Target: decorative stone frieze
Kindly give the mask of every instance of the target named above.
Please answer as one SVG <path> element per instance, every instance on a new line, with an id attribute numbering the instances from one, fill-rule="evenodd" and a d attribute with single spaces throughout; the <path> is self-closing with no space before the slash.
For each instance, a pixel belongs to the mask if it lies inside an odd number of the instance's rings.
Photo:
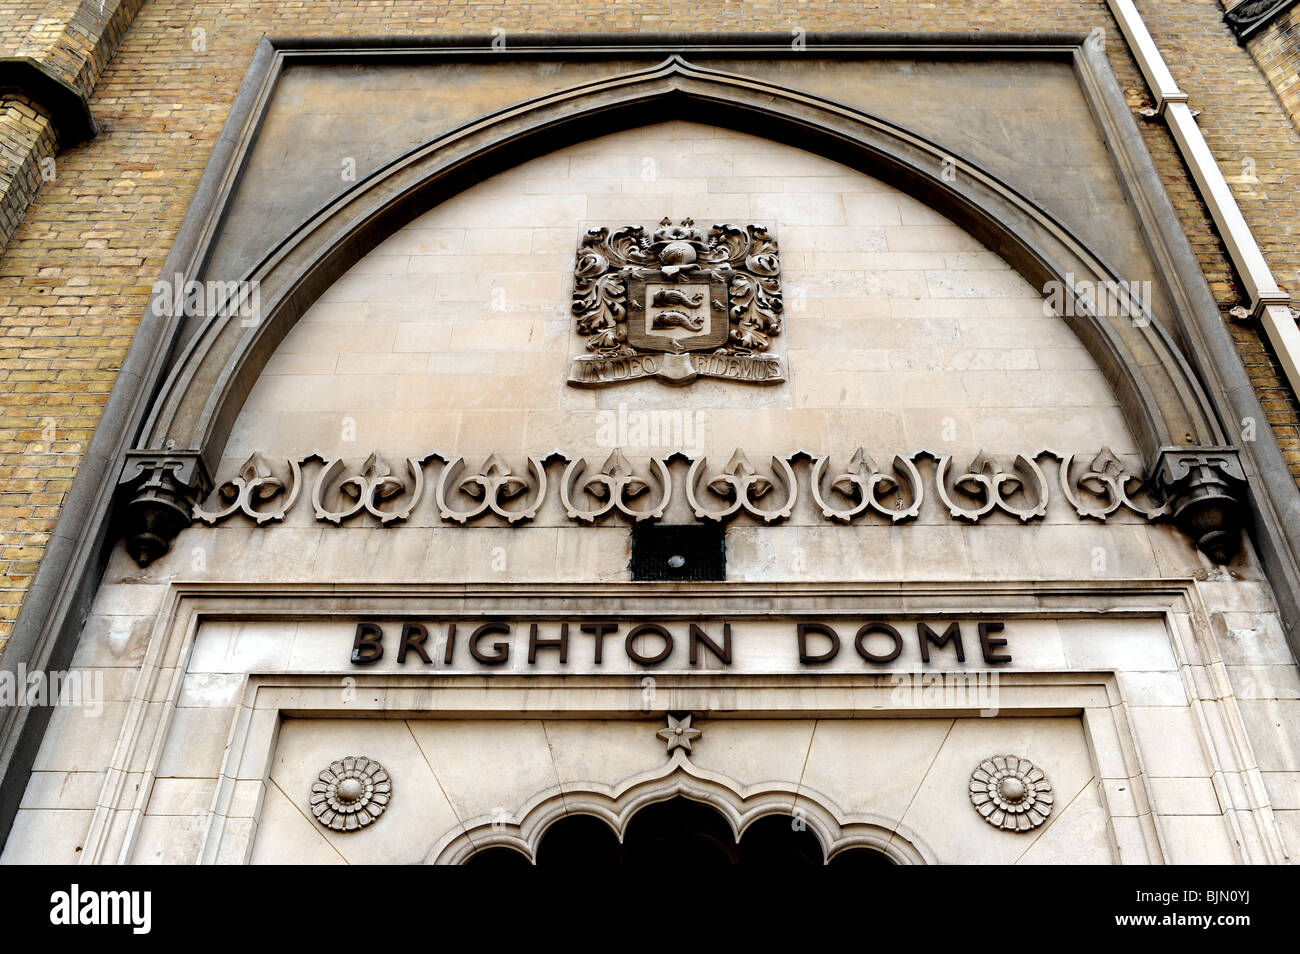
<path id="1" fill-rule="evenodd" d="M 1017 454 L 1009 467 L 1003 467 L 998 460 L 981 451 L 962 474 L 953 474 L 951 455 L 925 453 L 936 461 L 936 489 L 944 505 L 954 518 L 975 522 L 995 509 L 999 509 L 1025 522 L 1045 515 L 1048 501 L 1047 480 L 1035 459 Z M 976 506 L 965 506 L 956 495 L 958 489 Z M 1019 506 L 1013 501 L 1021 499 Z"/>
<path id="2" fill-rule="evenodd" d="M 1168 503 L 1145 507 L 1134 500 L 1134 496 L 1142 490 L 1144 482 L 1140 476 L 1129 471 L 1108 447 L 1099 453 L 1082 470 L 1076 462 L 1077 455 L 1065 455 L 1060 464 L 1060 483 L 1063 494 L 1075 509 L 1079 516 L 1103 521 L 1109 516 L 1124 507 L 1151 520 L 1164 516 L 1168 511 Z M 1103 505 L 1089 504 L 1086 497 L 1101 498 Z"/>
<path id="3" fill-rule="evenodd" d="M 767 523 L 776 522 L 789 517 L 797 499 L 798 488 L 789 458 L 772 457 L 770 469 L 773 476 L 769 478 L 756 471 L 742 450 L 737 449 L 724 469 L 710 473 L 707 458 L 703 456 L 692 461 L 686 483 L 687 499 L 695 516 L 701 520 L 724 521 L 743 510 Z M 775 503 L 760 507 L 760 501 L 776 488 L 780 488 Z M 710 505 L 713 499 L 726 501 L 725 506 Z"/>
<path id="4" fill-rule="evenodd" d="M 338 831 L 356 831 L 373 823 L 385 810 L 391 798 L 392 782 L 387 772 L 379 762 L 364 756 L 350 756 L 333 762 L 319 774 L 311 789 L 310 803 L 312 814 L 322 826 Z"/>
<path id="5" fill-rule="evenodd" d="M 974 525 L 1000 511 L 1026 524 L 1046 517 L 1055 484 L 1078 518 L 1103 522 L 1124 509 L 1148 521 L 1171 520 L 1213 559 L 1226 563 L 1238 550 L 1244 477 L 1232 448 L 1166 448 L 1149 479 L 1106 447 L 1094 455 L 1062 454 L 1052 450 L 996 455 L 981 451 L 970 459 L 924 449 L 894 457 L 886 470 L 861 446 L 846 460 L 801 449 L 756 466 L 741 448 L 723 465 L 710 456 L 680 454 L 631 459 L 616 448 L 602 462 L 557 451 L 513 461 L 493 452 L 475 468 L 462 457 L 437 452 L 405 458 L 397 469 L 377 450 L 358 465 L 314 454 L 273 464 L 257 452 L 217 488 L 214 503 L 191 502 L 184 520 L 172 511 L 192 490 L 197 459 L 162 456 L 133 459 L 138 495 L 127 506 L 140 520 L 132 552 L 158 555 L 190 516 L 215 526 L 239 514 L 261 526 L 283 521 L 303 497 L 310 497 L 316 521 L 339 526 L 367 512 L 383 526 L 410 520 L 433 487 L 434 508 L 443 523 L 463 526 L 484 521 L 518 525 L 536 519 L 558 485 L 557 511 L 573 523 L 590 525 L 611 519 L 637 523 L 662 519 L 676 500 L 698 521 L 721 523 L 744 515 L 770 525 L 790 519 L 803 492 L 823 519 L 840 524 L 884 519 L 900 525 L 918 517 L 932 487 L 941 514 Z"/>
<path id="6" fill-rule="evenodd" d="M 125 500 L 123 519 L 128 553 L 143 567 L 168 551 L 172 541 L 181 530 L 191 525 L 196 505 L 210 492 L 212 484 L 198 452 L 160 451 L 133 451 L 128 453 L 119 481 L 119 492 Z"/>
<path id="7" fill-rule="evenodd" d="M 826 476 L 829 457 L 824 455 L 814 457 L 809 482 L 812 495 L 823 516 L 834 521 L 848 523 L 868 509 L 888 518 L 895 523 L 915 518 L 919 513 L 924 495 L 921 475 L 911 457 L 894 456 L 892 475 L 881 470 L 862 447 L 850 459 L 847 471 L 833 477 Z M 881 494 L 893 494 L 898 503 L 893 507 L 881 498 Z M 835 506 L 834 494 L 847 501 L 848 506 Z"/>
<path id="8" fill-rule="evenodd" d="M 299 461 L 291 459 L 287 461 L 290 472 L 288 483 L 275 476 L 261 455 L 254 452 L 235 476 L 224 482 L 217 489 L 217 497 L 226 504 L 219 510 L 209 511 L 196 504 L 193 513 L 195 518 L 210 525 L 221 521 L 237 512 L 242 512 L 260 525 L 270 521 L 281 521 L 296 501 L 301 485 L 301 466 Z M 270 510 L 261 510 L 261 506 L 277 499 L 280 507 Z"/>
<path id="9" fill-rule="evenodd" d="M 670 500 L 672 482 L 666 459 L 654 458 L 650 462 L 648 479 L 639 478 L 620 450 L 615 449 L 600 470 L 589 476 L 585 459 L 577 458 L 567 464 L 561 483 L 561 499 L 568 517 L 581 523 L 592 523 L 616 509 L 623 516 L 636 522 L 661 518 Z M 576 503 L 580 493 L 587 494 L 601 502 L 595 507 L 583 507 Z M 646 503 L 638 507 L 633 506 L 635 499 L 650 491 L 654 485 L 655 489 Z"/>
<path id="10" fill-rule="evenodd" d="M 568 382 L 575 387 L 591 387 L 652 376 L 671 385 L 683 385 L 701 376 L 770 385 L 786 379 L 780 358 L 767 353 L 772 339 L 783 328 L 778 244 L 763 225 L 715 225 L 706 233 L 687 218 L 676 226 L 666 217 L 650 235 L 640 226 L 592 229 L 584 236 L 576 259 L 573 309 L 578 333 L 586 338 L 587 354 L 574 358 Z"/>
<path id="11" fill-rule="evenodd" d="M 516 474 L 499 454 L 493 452 L 475 473 L 465 474 L 464 458 L 446 459 L 436 490 L 438 508 L 442 519 L 464 524 L 490 511 L 511 524 L 534 519 L 547 492 L 547 477 L 544 458 L 529 457 L 525 474 Z M 458 497 L 471 499 L 477 503 L 468 509 L 457 509 L 453 501 Z M 524 500 L 523 506 L 507 507 L 508 502 L 521 496 Z"/>
<path id="12" fill-rule="evenodd" d="M 1043 772 L 1030 761 L 1013 755 L 998 755 L 982 761 L 972 773 L 969 788 L 971 801 L 976 810 L 989 824 L 1006 831 L 1028 832 L 1044 824 L 1051 813 L 1054 799 L 1051 786 Z"/>
<path id="13" fill-rule="evenodd" d="M 337 458 L 327 461 L 313 488 L 312 500 L 317 519 L 337 525 L 364 509 L 373 515 L 383 524 L 407 519 L 423 490 L 423 461 L 412 458 L 406 459 L 410 475 L 409 484 L 395 475 L 377 450 L 367 458 L 360 471 L 335 482 L 337 474 L 346 473 L 343 461 Z M 332 485 L 345 498 L 351 500 L 351 504 L 338 511 L 328 509 L 322 501 L 322 493 Z M 384 502 L 406 493 L 407 505 L 396 509 L 383 509 L 380 505 Z"/>

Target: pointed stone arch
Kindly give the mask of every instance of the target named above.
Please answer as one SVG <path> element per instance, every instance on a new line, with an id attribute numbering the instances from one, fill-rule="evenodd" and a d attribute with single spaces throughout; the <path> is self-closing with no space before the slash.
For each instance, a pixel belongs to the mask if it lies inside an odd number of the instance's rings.
<path id="1" fill-rule="evenodd" d="M 1137 296 L 1127 297 L 1122 315 L 1098 315 L 1079 293 L 1079 288 L 1127 287 L 1115 270 L 1047 211 L 986 171 L 899 126 L 822 98 L 730 73 L 697 67 L 676 54 L 656 65 L 548 95 L 484 116 L 401 156 L 319 210 L 242 277 L 259 292 L 260 319 L 241 318 L 238 299 L 204 321 L 174 362 L 151 406 L 141 436 L 121 476 L 131 495 L 128 520 L 133 554 L 144 564 L 166 550 L 174 534 L 189 524 L 191 504 L 211 487 L 210 476 L 242 405 L 281 339 L 329 285 L 377 244 L 417 216 L 482 179 L 534 157 L 609 132 L 675 118 L 702 121 L 790 144 L 878 177 L 941 212 L 1001 256 L 1034 287 L 1057 289 L 1070 306 L 1068 321 L 1109 382 L 1149 466 L 1157 469 L 1170 449 L 1205 448 L 1224 451 L 1225 435 L 1200 385 L 1166 328 Z"/>
<path id="2" fill-rule="evenodd" d="M 599 783 L 572 783 L 540 793 L 519 808 L 514 817 L 506 820 L 497 815 L 466 819 L 461 827 L 442 838 L 430 851 L 426 863 L 462 865 L 470 856 L 488 849 L 507 848 L 534 862 L 543 836 L 554 822 L 575 815 L 592 815 L 607 824 L 622 842 L 635 814 L 644 807 L 678 797 L 705 804 L 720 813 L 738 842 L 758 819 L 774 815 L 798 816 L 818 841 L 827 862 L 844 852 L 863 847 L 879 852 L 898 864 L 935 864 L 938 857 L 917 834 L 884 818 L 856 814 L 849 816 L 826 796 L 801 785 L 777 782 L 746 786 L 722 774 L 697 767 L 680 749 L 662 767 L 634 776 L 612 787 Z"/>

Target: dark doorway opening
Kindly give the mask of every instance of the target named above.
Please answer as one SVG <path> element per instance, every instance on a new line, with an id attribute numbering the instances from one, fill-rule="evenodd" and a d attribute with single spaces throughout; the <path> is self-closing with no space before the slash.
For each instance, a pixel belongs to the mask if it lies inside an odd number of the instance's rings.
<path id="1" fill-rule="evenodd" d="M 537 867 L 607 868 L 617 866 L 656 870 L 693 870 L 745 866 L 779 869 L 821 867 L 825 863 L 823 850 L 815 835 L 797 817 L 782 815 L 764 816 L 750 825 L 738 843 L 721 813 L 701 802 L 679 797 L 642 808 L 631 818 L 622 844 L 608 824 L 595 816 L 574 814 L 554 822 L 543 835 L 537 851 Z M 828 866 L 848 870 L 879 867 L 895 864 L 885 853 L 867 848 L 857 848 L 837 853 Z M 470 866 L 502 869 L 528 867 L 528 860 L 516 850 L 497 847 L 478 851 L 465 862 Z"/>

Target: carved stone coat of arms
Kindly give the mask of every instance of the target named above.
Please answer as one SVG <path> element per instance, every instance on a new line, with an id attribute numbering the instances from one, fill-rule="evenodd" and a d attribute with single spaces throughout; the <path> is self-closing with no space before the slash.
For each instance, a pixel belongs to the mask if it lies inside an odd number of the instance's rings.
<path id="1" fill-rule="evenodd" d="M 685 385 L 701 375 L 763 385 L 785 380 L 783 362 L 768 349 L 783 325 L 778 244 L 763 225 L 715 225 L 706 233 L 687 218 L 676 226 L 666 217 L 650 235 L 642 226 L 591 229 L 584 237 L 577 256 L 573 309 L 578 333 L 587 339 L 586 353 L 573 359 L 568 382 L 575 387 L 594 387 L 652 376 L 672 385 Z"/>

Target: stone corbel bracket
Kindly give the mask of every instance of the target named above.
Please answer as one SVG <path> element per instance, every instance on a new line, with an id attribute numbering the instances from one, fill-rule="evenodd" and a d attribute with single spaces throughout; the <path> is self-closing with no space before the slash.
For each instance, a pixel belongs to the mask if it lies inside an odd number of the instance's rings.
<path id="1" fill-rule="evenodd" d="M 1159 452 L 1149 481 L 1161 491 L 1171 521 L 1193 540 L 1196 547 L 1218 563 L 1228 563 L 1239 549 L 1245 514 L 1246 477 L 1237 450 L 1229 446 L 1164 447 Z"/>
<path id="2" fill-rule="evenodd" d="M 1235 3 L 1231 0 L 1225 0 L 1225 8 L 1224 21 L 1242 43 L 1267 27 L 1280 15 L 1295 5 L 1298 0 L 1244 0 Z"/>
<path id="3" fill-rule="evenodd" d="M 167 552 L 178 533 L 191 525 L 195 505 L 207 496 L 213 485 L 199 451 L 129 451 L 118 482 L 119 495 L 125 501 L 121 510 L 127 551 L 141 566 L 146 566 Z"/>

